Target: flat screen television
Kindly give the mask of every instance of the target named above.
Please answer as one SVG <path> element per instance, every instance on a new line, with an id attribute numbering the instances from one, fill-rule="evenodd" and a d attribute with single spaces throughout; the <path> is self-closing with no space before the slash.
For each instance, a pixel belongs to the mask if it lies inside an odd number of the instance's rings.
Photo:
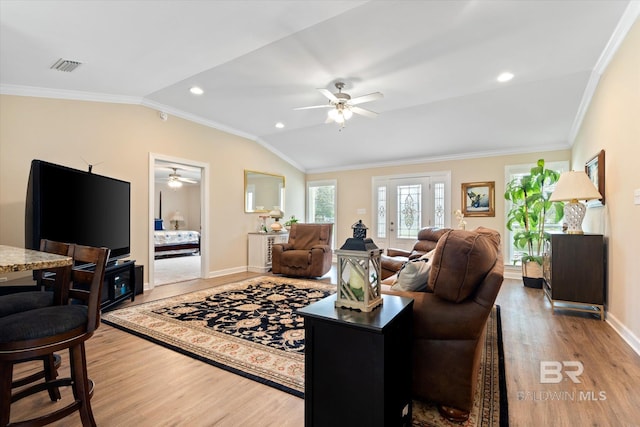
<path id="1" fill-rule="evenodd" d="M 98 247 L 106 247 L 111 250 L 110 261 L 126 257 L 130 255 L 130 183 L 128 182 L 39 160 L 32 160 L 27 190 L 25 220 L 25 247 L 31 249 L 38 249 L 42 238 L 58 241 Z"/>

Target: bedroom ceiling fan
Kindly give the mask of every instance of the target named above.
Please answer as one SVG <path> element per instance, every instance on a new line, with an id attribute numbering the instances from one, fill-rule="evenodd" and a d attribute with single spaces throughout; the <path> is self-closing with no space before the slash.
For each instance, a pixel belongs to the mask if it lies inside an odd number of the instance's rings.
<path id="1" fill-rule="evenodd" d="M 187 178 L 182 177 L 181 175 L 176 172 L 178 168 L 172 167 L 173 173 L 168 174 L 168 181 L 167 185 L 171 188 L 176 189 L 182 187 L 183 183 L 189 183 L 196 184 L 197 181 Z"/>
<path id="2" fill-rule="evenodd" d="M 322 108 L 329 108 L 327 119 L 325 123 L 335 122 L 344 127 L 346 121 L 352 117 L 353 113 L 365 116 L 371 118 L 377 117 L 378 113 L 358 106 L 357 105 L 379 99 L 383 97 L 383 93 L 376 92 L 353 98 L 349 94 L 342 91 L 346 85 L 342 82 L 336 82 L 335 87 L 339 90 L 335 94 L 326 89 L 320 88 L 317 90 L 330 100 L 328 104 L 296 108 L 293 110 L 300 110 Z"/>

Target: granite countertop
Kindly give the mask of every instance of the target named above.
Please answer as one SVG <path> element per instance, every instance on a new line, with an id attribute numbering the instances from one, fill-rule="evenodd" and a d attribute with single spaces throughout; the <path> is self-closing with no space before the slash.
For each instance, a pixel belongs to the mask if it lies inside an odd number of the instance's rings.
<path id="1" fill-rule="evenodd" d="M 71 257 L 54 254 L 4 245 L 0 245 L 0 273 L 24 271 L 60 267 L 71 265 L 73 261 Z"/>

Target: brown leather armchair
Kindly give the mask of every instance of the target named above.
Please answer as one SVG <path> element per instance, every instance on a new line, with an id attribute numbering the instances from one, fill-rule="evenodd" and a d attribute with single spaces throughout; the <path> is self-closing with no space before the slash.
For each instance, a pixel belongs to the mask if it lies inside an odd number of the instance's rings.
<path id="1" fill-rule="evenodd" d="M 439 238 L 451 229 L 446 228 L 440 228 L 429 227 L 421 229 L 418 233 L 417 239 L 411 251 L 407 251 L 402 249 L 388 248 L 386 254 L 381 255 L 381 278 L 385 279 L 397 273 L 405 262 L 411 259 L 419 258 L 421 256 L 435 248 Z"/>
<path id="2" fill-rule="evenodd" d="M 473 405 L 478 373 L 486 329 L 486 321 L 490 314 L 503 281 L 504 267 L 498 231 L 482 228 L 473 231 L 453 230 L 444 234 L 438 241 L 434 255 L 426 292 L 395 291 L 383 285 L 383 293 L 409 297 L 414 299 L 413 312 L 413 339 L 412 364 L 413 368 L 412 391 L 415 398 L 437 403 L 442 414 L 451 420 L 460 421 L 466 419 Z M 384 282 L 393 282 L 392 277 Z"/>
<path id="3" fill-rule="evenodd" d="M 305 277 L 321 277 L 331 269 L 332 257 L 331 241 L 333 224 L 304 224 L 296 223 L 291 226 L 288 243 L 273 244 L 272 253 L 272 272 L 276 274 L 283 274 L 288 276 Z"/>

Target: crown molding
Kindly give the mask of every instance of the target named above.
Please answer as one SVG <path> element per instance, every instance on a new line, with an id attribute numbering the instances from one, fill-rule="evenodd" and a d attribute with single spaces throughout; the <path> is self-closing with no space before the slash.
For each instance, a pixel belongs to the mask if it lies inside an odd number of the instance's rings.
<path id="1" fill-rule="evenodd" d="M 486 151 L 468 152 L 463 154 L 442 156 L 433 156 L 376 163 L 358 164 L 348 165 L 332 168 L 327 168 L 307 169 L 305 173 L 310 174 L 333 172 L 357 170 L 410 165 L 472 159 L 512 155 L 555 151 L 567 150 L 571 148 L 568 143 L 557 143 L 543 146 L 529 147 L 523 147 L 520 149 L 498 150 Z"/>
<path id="2" fill-rule="evenodd" d="M 637 20 L 640 15 L 640 1 L 634 0 L 629 3 L 612 35 L 599 58 L 590 77 L 584 92 L 568 137 L 568 141 L 572 147 L 574 142 L 599 83 L 600 77 L 604 72 L 633 25 Z"/>
<path id="3" fill-rule="evenodd" d="M 141 97 L 121 95 L 115 95 L 102 93 L 78 91 L 27 86 L 0 84 L 0 94 L 33 97 L 61 99 L 86 101 L 125 104 L 131 104 L 135 105 L 141 103 L 142 99 Z"/>
<path id="4" fill-rule="evenodd" d="M 257 137 L 256 136 L 245 132 L 219 123 L 194 114 L 152 101 L 146 98 L 142 98 L 140 105 L 153 109 L 196 123 L 247 139 L 255 141 Z"/>
<path id="5" fill-rule="evenodd" d="M 250 140 L 256 143 L 271 152 L 302 172 L 305 172 L 303 167 L 295 161 L 273 147 L 260 138 L 256 136 L 239 130 L 199 116 L 176 109 L 172 107 L 151 101 L 147 99 L 143 99 L 141 105 L 193 122 L 231 134 Z"/>

